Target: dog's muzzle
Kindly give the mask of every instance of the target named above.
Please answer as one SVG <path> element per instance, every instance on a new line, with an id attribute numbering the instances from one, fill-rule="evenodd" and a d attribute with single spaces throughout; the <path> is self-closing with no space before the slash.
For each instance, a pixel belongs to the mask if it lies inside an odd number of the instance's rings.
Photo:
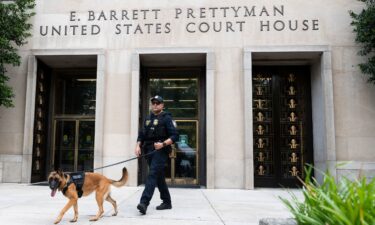
<path id="1" fill-rule="evenodd" d="M 51 179 L 49 182 L 49 186 L 51 190 L 51 197 L 54 197 L 58 188 L 60 184 L 60 182 L 56 179 Z"/>

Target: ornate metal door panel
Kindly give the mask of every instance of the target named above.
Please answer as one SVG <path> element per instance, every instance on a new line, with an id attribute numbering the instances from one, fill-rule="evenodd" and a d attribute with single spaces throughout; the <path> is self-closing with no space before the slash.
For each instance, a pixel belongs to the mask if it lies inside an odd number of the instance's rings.
<path id="1" fill-rule="evenodd" d="M 46 172 L 47 172 L 46 167 L 47 150 L 48 124 L 48 116 L 49 94 L 50 72 L 48 68 L 42 63 L 38 62 L 38 66 L 36 88 L 35 100 L 34 123 L 33 150 L 32 159 L 32 165 L 31 182 L 37 182 L 45 180 Z"/>
<path id="2" fill-rule="evenodd" d="M 253 75 L 253 112 L 254 164 L 255 186 L 267 187 L 288 186 L 299 186 L 297 176 L 304 178 L 303 166 L 307 163 L 312 163 L 312 144 L 311 109 L 310 85 L 309 81 L 310 77 L 308 67 L 294 66 L 296 67 L 255 67 Z"/>

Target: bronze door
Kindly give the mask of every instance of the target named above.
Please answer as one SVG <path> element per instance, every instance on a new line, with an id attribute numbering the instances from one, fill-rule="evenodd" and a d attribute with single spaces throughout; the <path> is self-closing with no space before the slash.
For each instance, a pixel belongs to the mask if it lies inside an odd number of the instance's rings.
<path id="1" fill-rule="evenodd" d="M 177 128 L 179 132 L 179 139 L 176 145 L 173 146 L 172 150 L 166 171 L 166 176 L 168 184 L 179 185 L 197 185 L 199 178 L 199 150 L 198 146 L 199 140 L 199 131 L 198 133 L 199 121 L 197 120 L 176 120 Z"/>
<path id="2" fill-rule="evenodd" d="M 72 120 L 68 119 L 56 119 L 54 125 L 53 157 L 54 161 L 53 164 L 64 171 L 70 171 L 68 172 L 79 171 L 92 171 L 93 169 L 94 144 L 95 128 L 95 120 L 79 119 Z"/>
<path id="3" fill-rule="evenodd" d="M 142 82 L 145 86 L 143 94 L 143 119 L 149 112 L 149 99 L 156 94 L 161 95 L 164 99 L 166 112 L 170 112 L 176 124 L 179 135 L 179 139 L 176 144 L 172 146 L 173 149 L 170 155 L 170 159 L 166 167 L 166 180 L 169 185 L 178 186 L 188 186 L 205 185 L 204 148 L 201 148 L 204 138 L 202 138 L 204 131 L 203 123 L 200 122 L 204 115 L 204 109 L 201 108 L 204 103 L 202 96 L 204 81 L 201 75 L 201 68 L 196 69 L 146 69 L 143 77 L 144 81 Z M 144 181 L 147 176 L 147 167 L 145 161 L 141 161 L 141 172 L 139 181 Z"/>
<path id="4" fill-rule="evenodd" d="M 53 89 L 54 100 L 52 120 L 52 135 L 51 144 L 52 150 L 50 163 L 52 168 L 71 172 L 78 171 L 92 171 L 93 167 L 94 153 L 95 122 L 96 98 L 96 77 L 94 71 L 65 71 L 57 74 L 54 78 L 54 91 Z"/>
<path id="5" fill-rule="evenodd" d="M 311 112 L 310 79 L 309 68 L 300 66 L 286 67 L 255 67 L 253 71 L 253 113 L 254 167 L 255 187 L 276 187 L 285 186 L 292 187 L 301 186 L 296 176 L 304 178 L 304 165 L 313 161 Z"/>

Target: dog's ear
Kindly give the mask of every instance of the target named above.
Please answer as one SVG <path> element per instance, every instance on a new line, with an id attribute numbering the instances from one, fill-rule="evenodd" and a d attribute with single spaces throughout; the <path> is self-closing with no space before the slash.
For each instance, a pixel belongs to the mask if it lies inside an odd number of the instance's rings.
<path id="1" fill-rule="evenodd" d="M 61 176 L 59 177 L 63 177 L 63 172 L 60 168 L 56 170 L 57 174 Z"/>

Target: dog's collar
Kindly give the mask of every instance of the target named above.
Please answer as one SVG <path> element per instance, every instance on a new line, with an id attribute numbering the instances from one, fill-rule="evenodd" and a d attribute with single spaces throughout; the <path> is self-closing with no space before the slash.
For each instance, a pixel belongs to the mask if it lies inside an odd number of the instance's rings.
<path id="1" fill-rule="evenodd" d="M 65 183 L 64 187 L 61 188 L 61 190 L 65 196 L 66 189 L 67 190 L 69 185 L 72 183 L 71 178 L 69 175 L 64 173 L 63 175 L 65 179 Z"/>

